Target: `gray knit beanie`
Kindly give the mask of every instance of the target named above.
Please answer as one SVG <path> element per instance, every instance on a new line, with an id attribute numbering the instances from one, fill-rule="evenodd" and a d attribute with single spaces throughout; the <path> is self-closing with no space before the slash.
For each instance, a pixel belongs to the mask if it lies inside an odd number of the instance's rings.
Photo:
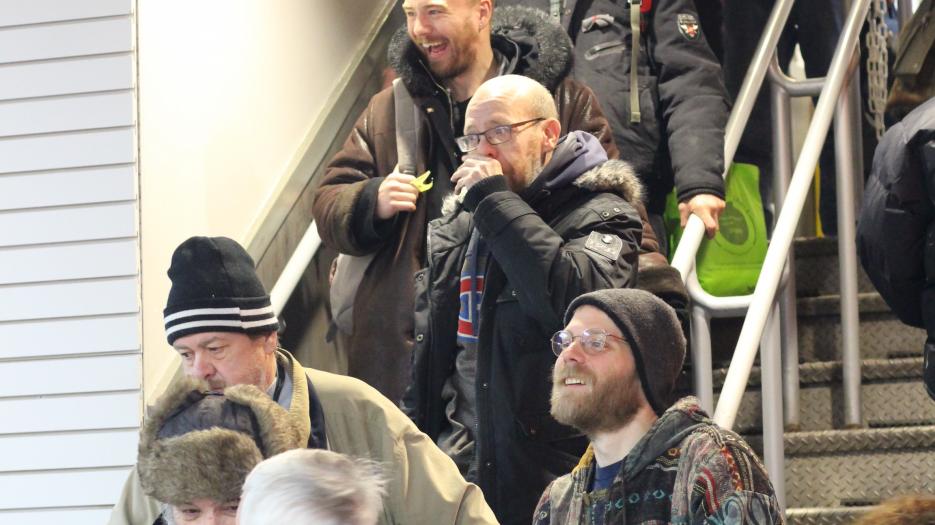
<path id="1" fill-rule="evenodd" d="M 584 305 L 591 305 L 601 310 L 615 323 L 632 350 L 636 368 L 646 398 L 656 413 L 660 415 L 675 401 L 672 397 L 676 380 L 680 372 L 686 353 L 686 341 L 680 324 L 673 309 L 655 295 L 639 289 L 604 289 L 579 296 L 568 306 L 564 321 L 567 326 L 576 309 Z"/>

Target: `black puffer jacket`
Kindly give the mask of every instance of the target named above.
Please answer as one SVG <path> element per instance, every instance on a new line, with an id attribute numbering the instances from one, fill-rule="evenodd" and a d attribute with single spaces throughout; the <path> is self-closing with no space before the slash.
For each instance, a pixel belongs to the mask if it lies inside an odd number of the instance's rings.
<path id="1" fill-rule="evenodd" d="M 413 384 L 403 404 L 420 428 L 436 440 L 447 424 L 442 387 L 455 368 L 459 302 L 459 277 L 473 228 L 477 229 L 490 251 L 479 320 L 475 389 L 477 482 L 501 523 L 528 524 L 542 490 L 554 478 L 571 470 L 588 443 L 578 431 L 558 424 L 549 414 L 551 368 L 555 361 L 548 342 L 552 334 L 562 328 L 562 317 L 568 304 L 577 296 L 594 289 L 634 286 L 642 222 L 631 203 L 639 201 L 639 183 L 627 164 L 612 159 L 587 171 L 560 188 L 548 188 L 543 174 L 521 196 L 508 190 L 503 177 L 491 177 L 470 188 L 464 206 L 428 225 L 428 267 L 416 275 L 416 336 Z M 467 210 L 476 202 L 474 213 Z"/>
<path id="2" fill-rule="evenodd" d="M 672 189 L 673 178 L 681 202 L 701 192 L 724 197 L 723 172 L 724 131 L 729 113 L 727 97 L 719 64 L 705 41 L 692 0 L 642 0 L 642 5 L 651 7 L 643 16 L 638 65 L 641 123 L 630 123 L 630 89 L 631 39 L 629 3 L 625 0 L 563 0 L 560 20 L 575 44 L 572 77 L 588 86 L 595 92 L 610 123 L 621 158 L 634 166 L 647 191 L 646 204 L 651 213 L 662 213 L 666 194 Z M 525 5 L 549 12 L 551 0 L 498 0 L 497 5 Z"/>
<path id="3" fill-rule="evenodd" d="M 858 252 L 864 269 L 883 298 L 904 323 L 920 327 L 926 324 L 935 328 L 935 202 L 935 97 L 908 114 L 904 120 L 887 131 L 875 151 L 871 174 L 867 182 L 857 232 Z"/>

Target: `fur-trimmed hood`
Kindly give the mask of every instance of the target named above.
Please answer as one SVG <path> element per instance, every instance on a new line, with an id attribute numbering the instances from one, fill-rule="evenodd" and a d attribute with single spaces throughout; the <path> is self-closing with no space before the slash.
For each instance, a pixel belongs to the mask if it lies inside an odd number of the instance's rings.
<path id="1" fill-rule="evenodd" d="M 547 14 L 538 9 L 522 6 L 508 6 L 494 9 L 491 27 L 491 43 L 494 50 L 502 55 L 504 63 L 500 74 L 518 74 L 534 79 L 552 91 L 570 71 L 572 60 L 572 43 L 563 28 L 552 21 Z M 388 47 L 388 59 L 390 64 L 403 81 L 410 93 L 415 97 L 430 97 L 439 90 L 438 83 L 433 79 L 416 45 L 410 40 L 405 24 L 394 35 Z"/>
<path id="2" fill-rule="evenodd" d="M 265 393 L 251 385 L 239 385 L 226 388 L 223 395 L 211 393 L 207 384 L 199 380 L 185 379 L 177 384 L 157 402 L 141 427 L 137 468 L 144 493 L 164 503 L 178 505 L 203 498 L 222 503 L 237 499 L 246 476 L 254 466 L 265 458 L 304 445 L 299 423 Z"/>
<path id="3" fill-rule="evenodd" d="M 581 188 L 597 192 L 612 192 L 619 195 L 629 202 L 634 204 L 641 201 L 643 192 L 641 183 L 631 165 L 625 161 L 619 160 L 609 160 L 591 169 L 576 179 L 572 184 Z"/>

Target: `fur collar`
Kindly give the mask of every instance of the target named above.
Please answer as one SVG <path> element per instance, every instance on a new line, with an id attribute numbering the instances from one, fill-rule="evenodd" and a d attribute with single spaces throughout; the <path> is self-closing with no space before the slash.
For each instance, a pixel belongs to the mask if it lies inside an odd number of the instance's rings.
<path id="1" fill-rule="evenodd" d="M 491 26 L 491 42 L 494 49 L 502 55 L 507 64 L 503 74 L 519 74 L 532 78 L 547 87 L 551 92 L 570 71 L 572 58 L 572 43 L 563 28 L 551 21 L 548 15 L 539 9 L 522 6 L 507 6 L 495 9 Z M 433 95 L 441 88 L 428 71 L 415 44 L 410 40 L 405 25 L 394 34 L 388 48 L 388 61 L 414 97 L 428 97 Z"/>
<path id="2" fill-rule="evenodd" d="M 631 204 L 641 201 L 643 196 L 643 188 L 635 172 L 630 164 L 621 160 L 609 160 L 591 169 L 576 179 L 573 184 L 583 189 L 598 192 L 612 192 L 618 194 Z"/>
<path id="3" fill-rule="evenodd" d="M 635 172 L 630 164 L 621 160 L 609 160 L 589 170 L 574 180 L 573 185 L 582 189 L 594 192 L 610 192 L 619 195 L 627 201 L 634 204 L 642 200 L 643 188 Z M 442 215 L 447 216 L 458 210 L 464 199 L 465 192 L 458 195 L 451 193 L 443 199 Z"/>

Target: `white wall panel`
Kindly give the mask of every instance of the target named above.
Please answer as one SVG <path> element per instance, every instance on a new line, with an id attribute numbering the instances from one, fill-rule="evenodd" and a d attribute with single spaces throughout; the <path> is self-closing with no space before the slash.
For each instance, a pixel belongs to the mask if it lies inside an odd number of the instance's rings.
<path id="1" fill-rule="evenodd" d="M 74 509 L 52 510 L 4 511 L 0 510 L 0 524 L 33 525 L 66 524 L 71 525 L 100 525 L 107 522 L 111 512 L 109 508 Z"/>
<path id="2" fill-rule="evenodd" d="M 135 464 L 137 453 L 138 431 L 134 429 L 127 430 L 39 435 L 10 436 L 0 437 L 0 472 L 87 468 L 96 467 L 130 466 Z M 0 524 L 4 521 L 0 514 Z"/>
<path id="3" fill-rule="evenodd" d="M 0 0 L 0 525 L 98 524 L 105 523 L 135 457 L 141 411 L 141 350 L 136 118 L 134 0 Z"/>
<path id="4" fill-rule="evenodd" d="M 132 5 L 132 0 L 5 0 L 0 3 L 0 26 L 6 26 L 88 18 L 127 14 L 131 13 Z"/>
<path id="5" fill-rule="evenodd" d="M 133 84 L 132 54 L 128 53 L 119 55 L 8 65 L 0 68 L 0 100 L 115 90 L 132 88 Z"/>
<path id="6" fill-rule="evenodd" d="M 7 397 L 116 391 L 141 388 L 141 355 L 101 356 L 15 362 L 0 362 L 0 398 Z M 42 378 L 41 382 L 35 379 Z"/>
<path id="7" fill-rule="evenodd" d="M 0 139 L 0 173 L 6 173 L 74 167 L 129 163 L 135 159 L 134 142 L 134 132 L 130 127 L 109 130 L 71 133 Z"/>
<path id="8" fill-rule="evenodd" d="M 94 353 L 139 350 L 139 321 L 134 313 L 110 317 L 95 318 L 61 319 L 0 323 L 0 339 L 4 346 L 0 355 L 1 359 L 33 358 L 50 355 L 72 355 Z"/>
<path id="9" fill-rule="evenodd" d="M 84 281 L 49 284 L 3 286 L 0 290 L 3 299 L 0 303 L 0 321 L 6 321 L 101 315 L 136 312 L 138 308 L 137 294 L 138 290 L 137 278 L 133 277 L 95 281 Z"/>
<path id="10" fill-rule="evenodd" d="M 0 475 L 0 509 L 36 508 L 99 505 L 114 504 L 119 495 L 131 468 L 123 469 L 66 472 L 32 473 L 9 475 Z"/>
<path id="11" fill-rule="evenodd" d="M 11 399 L 0 399 L 0 435 L 14 433 L 67 431 L 130 428 L 138 426 L 140 417 L 140 392 L 119 393 L 39 398 Z M 81 504 L 92 504 L 90 501 Z"/>
<path id="12" fill-rule="evenodd" d="M 41 133 L 70 131 L 121 126 L 129 126 L 133 124 L 133 92 L 129 91 L 95 94 L 89 94 L 47 99 L 31 99 L 0 103 L 0 137 Z"/>
<path id="13" fill-rule="evenodd" d="M 91 168 L 73 169 L 44 173 L 34 173 L 0 176 L 0 210 L 4 210 L 92 203 L 135 199 L 135 179 L 134 168 L 131 164 Z"/>
<path id="14" fill-rule="evenodd" d="M 118 18 L 78 21 L 40 26 L 14 27 L 0 30 L 0 64 L 24 61 L 130 51 L 132 47 L 132 29 L 130 16 Z M 85 3 L 72 1 L 75 4 Z"/>
<path id="15" fill-rule="evenodd" d="M 118 203 L 70 208 L 59 208 L 6 212 L 0 213 L 0 247 L 62 242 L 130 237 L 136 235 L 135 202 Z"/>
<path id="16" fill-rule="evenodd" d="M 126 239 L 75 244 L 30 246 L 0 249 L 0 284 L 32 283 L 36 282 L 121 276 L 134 276 L 138 271 L 138 249 L 135 237 Z"/>

